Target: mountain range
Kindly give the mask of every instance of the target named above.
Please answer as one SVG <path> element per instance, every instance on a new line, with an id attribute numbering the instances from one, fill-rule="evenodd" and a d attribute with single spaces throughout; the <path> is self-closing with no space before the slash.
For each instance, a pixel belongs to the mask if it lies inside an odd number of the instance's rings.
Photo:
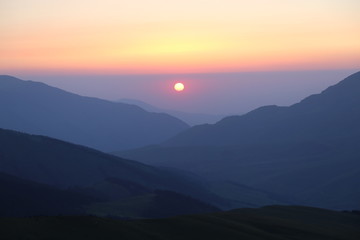
<path id="1" fill-rule="evenodd" d="M 133 148 L 156 143 L 163 141 L 189 127 L 186 123 L 176 118 L 164 113 L 150 113 L 134 105 L 113 102 L 95 98 L 81 96 L 58 89 L 39 82 L 29 81 L 25 81 L 6 75 L 0 75 L 0 109 L 2 113 L 0 120 L 0 128 L 11 129 L 27 133 L 44 135 L 79 144 L 105 151 L 112 151 Z"/>
<path id="2" fill-rule="evenodd" d="M 225 118 L 214 125 L 202 125 L 194 127 L 182 132 L 164 143 L 165 146 L 227 145 L 240 144 L 258 144 L 300 142 L 307 141 L 332 142 L 346 138 L 357 137 L 360 135 L 360 108 L 358 107 L 360 103 L 360 72 L 357 72 L 335 85 L 328 88 L 321 93 L 310 96 L 298 103 L 288 107 L 281 107 L 273 105 L 261 107 L 242 116 L 233 116 Z"/>
<path id="3" fill-rule="evenodd" d="M 213 205 L 226 205 L 227 200 L 210 191 L 201 180 L 187 176 L 180 172 L 157 168 L 106 154 L 96 150 L 47 137 L 22 133 L 9 130 L 0 129 L 0 182 L 1 192 L 3 196 L 0 201 L 0 216 L 18 216 L 70 214 L 71 215 L 88 214 L 126 218 L 151 217 L 166 217 L 181 214 L 199 213 L 220 210 Z"/>
<path id="4" fill-rule="evenodd" d="M 359 239 L 360 213 L 353 209 L 360 209 L 360 109 L 360 71 L 321 92 L 289 107 L 265 106 L 241 116 L 227 117 L 215 124 L 200 125 L 189 128 L 184 122 L 165 114 L 150 113 L 136 106 L 80 96 L 36 82 L 24 81 L 8 76 L 0 76 L 0 107 L 2 111 L 0 123 L 0 132 L 0 236 L 5 239 L 101 239 L 203 239 Z M 89 147 L 110 151 L 115 148 L 124 149 L 152 143 L 152 145 L 130 150 L 123 150 L 111 155 Z M 341 210 L 353 210 L 340 212 L 316 208 L 310 206 Z M 225 212 L 220 211 L 239 207 L 248 207 Z M 48 136 L 29 134 L 23 132 L 37 132 Z M 154 136 L 152 131 L 165 131 Z M 142 218 L 163 218 L 154 220 Z M 59 135 L 61 140 L 52 137 Z M 260 208 L 248 208 L 271 205 Z"/>
<path id="5" fill-rule="evenodd" d="M 205 114 L 203 113 L 194 113 L 178 111 L 169 109 L 165 109 L 159 108 L 139 100 L 133 99 L 121 99 L 117 102 L 119 102 L 136 105 L 150 112 L 165 113 L 180 119 L 192 126 L 197 125 L 198 125 L 207 123 L 212 124 L 217 122 L 226 116 L 224 115 Z"/>
<path id="6" fill-rule="evenodd" d="M 301 204 L 336 209 L 360 209 L 360 189 L 358 184 L 360 177 L 360 71 L 318 94 L 310 96 L 298 103 L 288 107 L 268 106 L 262 107 L 241 116 L 228 117 L 214 124 L 199 125 L 186 130 L 157 146 L 152 146 L 129 151 L 116 152 L 117 155 L 154 165 L 186 169 L 209 179 L 229 181 L 276 194 L 281 194 Z"/>

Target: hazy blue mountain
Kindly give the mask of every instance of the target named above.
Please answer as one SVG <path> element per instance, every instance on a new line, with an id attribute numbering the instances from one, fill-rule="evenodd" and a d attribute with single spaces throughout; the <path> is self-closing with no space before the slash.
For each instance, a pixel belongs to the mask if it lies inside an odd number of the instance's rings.
<path id="1" fill-rule="evenodd" d="M 261 145 L 241 146 L 237 145 L 229 146 L 163 147 L 154 147 L 119 153 L 119 155 L 158 166 L 164 166 L 187 170 L 214 181 L 230 181 L 248 186 L 252 189 L 262 190 L 274 199 L 306 205 L 335 209 L 360 209 L 360 190 L 359 186 L 360 178 L 360 136 L 354 144 L 348 142 L 341 146 L 336 144 L 324 145 L 309 142 L 300 144 Z M 269 199 L 265 202 L 260 197 L 257 201 L 255 196 L 259 196 L 260 190 L 251 195 L 244 189 L 236 195 L 232 199 L 241 199 L 254 202 L 259 201 L 260 205 L 270 204 Z M 235 194 L 231 185 L 220 187 L 223 196 Z"/>
<path id="2" fill-rule="evenodd" d="M 192 127 L 160 146 L 153 146 L 130 151 L 119 152 L 118 155 L 150 164 L 188 170 L 210 179 L 234 181 L 254 188 L 285 196 L 294 201 L 309 205 L 337 209 L 360 209 L 360 160 L 360 73 L 356 73 L 319 94 L 308 97 L 299 103 L 289 107 L 270 106 L 257 109 L 245 115 L 226 118 L 214 125 L 204 125 Z"/>
<path id="3" fill-rule="evenodd" d="M 215 123 L 219 121 L 226 116 L 224 115 L 217 115 L 209 114 L 197 113 L 193 113 L 178 111 L 167 109 L 162 109 L 149 104 L 139 100 L 133 99 L 121 99 L 117 102 L 119 102 L 136 105 L 150 112 L 165 113 L 166 113 L 182 120 L 192 126 L 195 125 L 204 124 L 208 123 L 209 124 Z"/>
<path id="4" fill-rule="evenodd" d="M 204 125 L 196 126 L 182 132 L 178 135 L 166 142 L 165 145 L 171 146 L 200 145 L 221 145 L 242 144 L 265 143 L 276 143 L 299 142 L 308 140 L 313 141 L 330 142 L 344 137 L 346 138 L 360 134 L 360 96 L 360 72 L 357 72 L 335 85 L 328 88 L 321 93 L 306 98 L 300 102 L 289 107 L 267 106 L 259 108 L 244 115 L 228 117 L 213 125 Z"/>
<path id="5" fill-rule="evenodd" d="M 108 151 L 138 147 L 145 145 L 161 142 L 187 128 L 187 124 L 180 120 L 167 114 L 159 113 L 150 113 L 136 106 L 122 103 L 116 103 L 100 99 L 81 96 L 58 89 L 39 82 L 25 81 L 10 76 L 0 75 L 0 108 L 1 112 L 0 127 L 35 134 L 39 134 L 53 137 L 74 143 L 84 145 L 104 151 Z"/>
<path id="6" fill-rule="evenodd" d="M 0 234 L 3 239 L 74 239 L 78 240 L 105 239 L 143 240 L 147 239 L 158 240 L 168 239 L 181 240 L 196 240 L 200 239 L 215 240 L 223 239 L 230 240 L 246 239 L 257 240 L 282 240 L 286 239 L 303 240 L 356 240 L 360 238 L 360 215 L 356 212 L 338 212 L 320 209 L 295 206 L 270 206 L 258 209 L 239 209 L 231 211 L 207 214 L 183 216 L 165 219 L 128 221 L 90 217 L 76 217 L 72 216 L 17 218 L 0 218 Z"/>

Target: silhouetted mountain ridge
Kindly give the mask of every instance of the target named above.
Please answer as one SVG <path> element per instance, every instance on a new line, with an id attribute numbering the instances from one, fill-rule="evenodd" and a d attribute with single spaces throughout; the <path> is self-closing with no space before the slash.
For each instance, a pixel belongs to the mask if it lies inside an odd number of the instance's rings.
<path id="1" fill-rule="evenodd" d="M 121 99 L 117 102 L 121 102 L 136 105 L 150 112 L 166 113 L 182 120 L 192 126 L 195 125 L 203 124 L 208 123 L 215 123 L 222 119 L 225 115 L 217 115 L 211 114 L 197 113 L 185 112 L 167 109 L 162 109 L 151 105 L 142 101 L 133 99 Z"/>
<path id="2" fill-rule="evenodd" d="M 11 175 L 30 180 L 63 188 L 72 188 L 77 187 L 94 189 L 94 185 L 110 179 L 117 179 L 119 187 L 119 181 L 123 183 L 123 186 L 128 186 L 123 191 L 129 191 L 131 183 L 134 185 L 140 185 L 151 191 L 158 189 L 168 190 L 177 192 L 220 205 L 224 200 L 220 197 L 208 191 L 200 180 L 196 180 L 188 178 L 174 171 L 160 169 L 133 161 L 124 159 L 82 146 L 72 144 L 47 137 L 26 134 L 9 130 L 0 129 L 0 171 Z M 118 190 L 121 188 L 110 188 L 109 190 Z"/>
<path id="3" fill-rule="evenodd" d="M 202 125 L 193 127 L 183 132 L 161 145 L 127 151 L 118 152 L 117 155 L 143 162 L 151 165 L 173 167 L 192 171 L 209 179 L 228 180 L 270 193 L 285 196 L 300 204 L 335 209 L 360 209 L 360 191 L 358 184 L 360 177 L 360 71 L 318 94 L 313 95 L 290 107 L 264 106 L 241 116 L 228 117 L 213 125 Z"/>
<path id="4" fill-rule="evenodd" d="M 358 107 L 360 103 L 360 71 L 348 77 L 339 83 L 326 89 L 322 93 L 310 96 L 300 102 L 289 107 L 267 106 L 261 107 L 242 116 L 233 116 L 225 118 L 214 125 L 206 125 L 196 126 L 184 131 L 163 144 L 166 146 L 197 145 L 219 145 L 242 144 L 251 144 L 272 142 L 285 143 L 291 142 L 314 141 L 332 141 L 360 133 L 360 126 L 356 123 L 360 122 L 360 108 Z"/>
<path id="5" fill-rule="evenodd" d="M 10 76 L 0 75 L 0 108 L 2 112 L 2 116 L 0 119 L 0 127 L 35 134 L 40 134 L 87 146 L 106 151 L 138 147 L 149 144 L 157 143 L 166 139 L 187 128 L 187 124 L 176 118 L 166 114 L 160 113 L 150 113 L 136 106 L 122 103 L 117 103 L 90 97 L 84 97 L 55 88 L 42 83 L 30 81 L 24 81 Z"/>

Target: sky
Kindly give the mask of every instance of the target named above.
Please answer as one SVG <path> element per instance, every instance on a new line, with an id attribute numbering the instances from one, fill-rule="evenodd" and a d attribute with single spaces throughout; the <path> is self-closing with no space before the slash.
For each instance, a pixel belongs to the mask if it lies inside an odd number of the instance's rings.
<path id="1" fill-rule="evenodd" d="M 323 0 L 301 1 L 279 0 L 254 0 L 250 1 L 234 0 L 126 0 L 4 0 L 0 0 L 0 70 L 11 72 L 21 71 L 28 72 L 82 72 L 124 74 L 212 72 L 282 70 L 357 68 L 360 60 L 360 16 L 357 12 L 360 8 L 360 0 Z"/>
<path id="2" fill-rule="evenodd" d="M 177 74 L 127 75 L 34 75 L 25 74 L 20 78 L 27 80 L 40 81 L 59 88 L 82 95 L 117 101 L 121 99 L 136 99 L 163 109 L 171 109 L 185 112 L 202 113 L 218 115 L 226 115 L 243 114 L 256 108 L 266 105 L 273 105 L 288 106 L 298 102 L 309 95 L 319 93 L 328 87 L 337 83 L 356 71 L 355 70 L 287 71 L 223 73 Z M 182 92 L 176 92 L 172 86 L 177 82 L 183 82 L 186 89 Z"/>
<path id="3" fill-rule="evenodd" d="M 129 1 L 117 0 L 0 0 L 0 73 L 43 82 L 80 94 L 108 99 L 136 98 L 161 107 L 193 112 L 221 113 L 246 112 L 252 108 L 266 104 L 288 105 L 302 98 L 342 79 L 359 68 L 360 58 L 360 0 L 323 0 L 301 1 L 279 0 L 254 0 L 250 1 L 234 0 L 133 0 Z M 185 82 L 185 91 L 178 95 L 172 91 L 172 85 L 176 80 Z"/>

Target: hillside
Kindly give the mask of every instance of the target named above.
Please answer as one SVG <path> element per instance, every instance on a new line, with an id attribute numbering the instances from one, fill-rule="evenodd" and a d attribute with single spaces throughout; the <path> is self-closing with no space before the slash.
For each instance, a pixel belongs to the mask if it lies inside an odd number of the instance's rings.
<path id="1" fill-rule="evenodd" d="M 360 236 L 360 214 L 348 212 L 338 212 L 320 209 L 294 206 L 285 207 L 281 206 L 271 206 L 258 209 L 241 209 L 225 212 L 197 215 L 182 216 L 168 219 L 125 221 L 91 217 L 43 217 L 21 218 L 0 218 L 0 234 L 5 240 L 20 239 L 87 239 L 150 239 L 157 240 L 164 239 L 185 240 L 192 239 L 219 239 L 236 240 L 240 239 L 267 240 L 301 239 L 314 240 L 333 240 L 337 239 L 348 240 L 357 240 Z"/>
<path id="2" fill-rule="evenodd" d="M 1 191 L 0 206 L 0 217 L 8 216 L 15 217 L 39 215 L 77 215 L 85 213 L 83 206 L 97 201 L 97 199 L 74 191 L 61 190 L 49 185 L 42 184 L 19 178 L 6 174 L 0 173 L 0 187 Z"/>
<path id="3" fill-rule="evenodd" d="M 85 97 L 81 96 L 58 89 L 39 82 L 25 81 L 10 76 L 0 75 L 0 109 L 2 113 L 0 120 L 0 128 L 10 129 L 34 134 L 38 134 L 52 137 L 78 144 L 84 145 L 104 151 L 109 151 L 132 148 L 138 147 L 163 141 L 188 128 L 187 124 L 176 118 L 166 114 L 158 113 L 150 113 L 136 106 L 122 103 L 116 103 L 95 98 Z"/>
<path id="4" fill-rule="evenodd" d="M 360 134 L 360 108 L 358 107 L 360 103 L 360 72 L 357 72 L 335 85 L 330 87 L 319 94 L 313 95 L 306 98 L 300 102 L 289 107 L 267 106 L 261 107 L 244 115 L 228 117 L 213 125 L 202 125 L 193 127 L 183 132 L 163 144 L 166 146 L 221 145 L 265 143 L 271 142 L 277 143 L 300 142 L 306 140 L 328 142 L 347 137 L 356 136 Z"/>
<path id="5" fill-rule="evenodd" d="M 143 148 L 135 150 L 118 152 L 117 155 L 154 165 L 172 167 L 188 170 L 210 179 L 223 180 L 229 180 L 271 193 L 281 195 L 301 204 L 336 209 L 360 209 L 360 190 L 357 183 L 360 182 L 360 123 L 360 72 L 350 76 L 319 94 L 308 97 L 299 103 L 288 107 L 271 106 L 260 108 L 242 116 L 228 117 L 213 125 L 202 125 L 193 127 L 161 145 Z"/>
<path id="6" fill-rule="evenodd" d="M 165 113 L 180 119 L 187 123 L 191 126 L 208 123 L 212 124 L 217 122 L 221 120 L 221 119 L 225 117 L 225 115 L 215 115 L 211 114 L 195 113 L 185 112 L 168 109 L 163 109 L 159 108 L 138 100 L 132 99 L 121 99 L 117 102 L 119 102 L 136 105 L 150 112 Z"/>
<path id="7" fill-rule="evenodd" d="M 202 213 L 220 211 L 219 209 L 196 199 L 175 192 L 160 190 L 153 191 L 138 184 L 118 179 L 107 180 L 108 183 L 112 183 L 113 187 L 98 186 L 84 189 L 77 187 L 70 190 L 63 190 L 50 185 L 43 184 L 23 179 L 6 174 L 0 173 L 0 187 L 2 196 L 0 199 L 0 217 L 52 216 L 63 215 L 89 215 L 130 219 L 143 218 L 160 218 L 186 214 Z M 141 191 L 133 191 L 136 189 L 141 189 Z"/>
<path id="8" fill-rule="evenodd" d="M 103 153 L 92 149 L 77 145 L 72 144 L 47 137 L 26 134 L 13 131 L 0 129 L 0 172 L 6 173 L 20 178 L 54 186 L 63 189 L 70 188 L 82 193 L 96 197 L 100 196 L 109 201 L 119 200 L 124 198 L 149 194 L 157 190 L 166 190 L 175 192 L 201 200 L 205 202 L 220 206 L 226 203 L 224 199 L 209 191 L 201 180 L 189 177 L 174 171 L 160 169 L 129 160 L 124 159 Z"/>
<path id="9" fill-rule="evenodd" d="M 135 151 L 118 153 L 122 156 L 158 166 L 166 166 L 191 171 L 213 181 L 229 181 L 250 187 L 257 190 L 255 195 L 250 195 L 253 203 L 261 191 L 283 203 L 287 202 L 333 209 L 360 209 L 360 190 L 358 186 L 360 179 L 360 150 L 360 137 L 357 143 L 343 146 L 329 145 L 324 145 L 312 143 L 281 145 L 270 144 L 266 145 L 227 146 L 209 147 L 205 146 L 189 147 L 156 147 L 141 149 Z M 232 188 L 222 187 L 222 195 L 233 194 Z M 248 189 L 241 190 L 242 194 L 234 198 L 238 199 L 244 199 Z M 259 206 L 271 203 L 270 198 L 265 202 L 261 200 Z"/>

